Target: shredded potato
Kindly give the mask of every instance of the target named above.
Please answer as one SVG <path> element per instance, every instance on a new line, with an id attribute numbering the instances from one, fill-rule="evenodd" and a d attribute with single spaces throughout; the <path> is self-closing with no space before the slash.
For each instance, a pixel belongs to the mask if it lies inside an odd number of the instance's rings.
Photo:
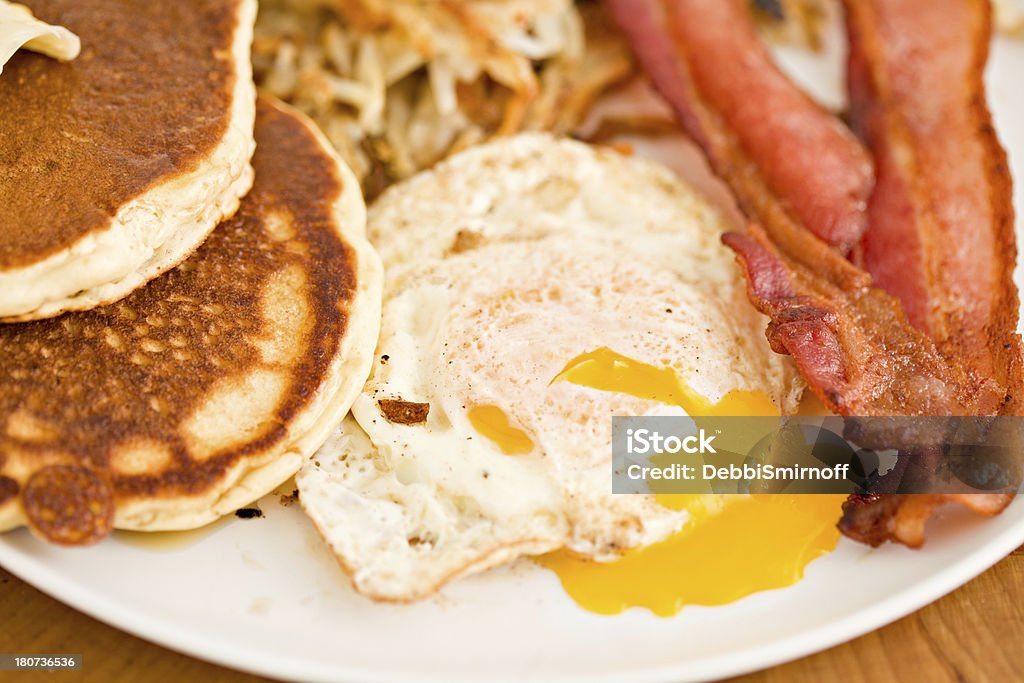
<path id="1" fill-rule="evenodd" d="M 429 166 L 453 152 L 495 136 L 533 129 L 568 134 L 582 119 L 598 95 L 627 76 L 632 68 L 628 49 L 608 24 L 599 6 L 563 0 L 263 0 L 257 23 L 253 59 L 258 85 L 301 109 L 315 120 L 362 181 L 366 194 L 372 197 L 389 184 Z"/>

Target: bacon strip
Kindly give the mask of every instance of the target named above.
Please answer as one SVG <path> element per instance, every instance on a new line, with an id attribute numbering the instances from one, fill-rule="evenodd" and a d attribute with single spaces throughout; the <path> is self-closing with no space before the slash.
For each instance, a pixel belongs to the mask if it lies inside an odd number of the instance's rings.
<path id="1" fill-rule="evenodd" d="M 652 81 L 674 110 L 681 124 L 703 149 L 716 172 L 730 185 L 745 213 L 757 222 L 746 236 L 731 234 L 724 238 L 745 270 L 751 301 L 771 319 L 767 335 L 775 351 L 792 355 L 812 390 L 833 411 L 842 415 L 995 415 L 1021 399 L 1007 397 L 1019 370 L 1018 340 L 995 354 L 1018 359 L 1003 376 L 977 371 L 979 364 L 964 366 L 942 336 L 940 347 L 908 321 L 898 300 L 873 285 L 871 276 L 839 256 L 829 245 L 844 249 L 847 236 L 861 234 L 852 217 L 859 211 L 857 188 L 870 191 L 870 171 L 857 152 L 841 153 L 843 130 L 834 122 L 825 127 L 841 131 L 832 138 L 785 126 L 788 120 L 814 127 L 805 102 L 775 69 L 735 0 L 606 0 Z M 1010 499 L 1004 494 L 940 496 L 854 496 L 848 503 L 840 528 L 854 539 L 873 544 L 892 539 L 916 547 L 923 539 L 923 524 L 937 505 L 954 500 L 993 515 Z M 982 159 L 996 162 L 984 175 L 996 196 L 1008 189 L 1004 160 L 990 131 L 978 74 L 969 82 L 975 96 L 973 120 L 981 143 Z M 1012 223 L 1005 209 L 993 213 L 1009 222 L 995 234 L 1010 235 L 996 278 L 1002 280 L 1013 262 Z M 785 155 L 807 170 L 803 185 L 790 183 Z M 826 210 L 808 210 L 812 203 L 802 194 L 813 185 Z M 984 310 L 1001 311 L 1016 306 L 1015 293 Z M 898 234 L 887 243 L 876 242 L 874 252 L 900 249 Z M 873 208 L 899 216 L 900 206 L 883 202 Z M 853 65 L 854 87 L 864 86 L 864 69 Z M 886 184 L 871 196 L 887 200 L 893 186 Z M 891 253 L 893 280 L 899 281 L 899 256 Z M 918 120 L 931 122 L 933 134 L 942 134 L 926 111 Z M 949 311 L 958 311 L 956 297 L 948 296 Z M 855 60 L 863 60 L 861 48 L 855 47 Z M 960 186 L 934 185 L 947 192 Z M 928 46 L 926 53 L 934 54 L 943 48 Z M 909 275 L 920 279 L 907 261 Z M 819 167 L 819 153 L 828 159 Z M 916 93 L 927 101 L 928 92 Z"/>
<path id="2" fill-rule="evenodd" d="M 930 339 L 909 324 L 897 300 L 874 286 L 842 290 L 816 271 L 779 252 L 758 225 L 750 225 L 747 236 L 729 232 L 722 240 L 733 249 L 748 278 L 748 295 L 756 307 L 771 318 L 767 334 L 774 351 L 792 355 L 808 385 L 832 412 L 849 416 L 932 415 L 992 415 L 1003 405 L 1004 389 L 991 380 L 979 384 L 956 364 L 949 364 Z M 937 507 L 955 502 L 989 517 L 1002 511 L 1014 496 L 1003 493 L 933 495 L 852 495 L 844 505 L 839 530 L 848 537 L 875 547 L 888 540 L 916 548 L 923 544 L 925 524 Z"/>
<path id="3" fill-rule="evenodd" d="M 869 203 L 869 227 L 856 254 L 877 284 L 899 298 L 911 323 L 929 335 L 945 357 L 955 359 L 980 378 L 991 378 L 1007 391 L 1003 413 L 1022 414 L 1020 337 L 1016 333 L 1019 303 L 1012 277 L 1017 258 L 1011 185 L 1006 155 L 996 137 L 986 102 L 983 78 L 990 37 L 990 3 L 986 0 L 846 0 L 847 28 L 850 37 L 849 82 L 853 126 L 869 145 L 877 168 L 877 181 Z"/>
<path id="4" fill-rule="evenodd" d="M 1003 395 L 989 383 L 976 384 L 956 366 L 946 362 L 929 338 L 909 324 L 897 300 L 869 283 L 843 287 L 829 280 L 827 272 L 844 260 L 829 250 L 818 264 L 803 263 L 778 248 L 758 224 L 751 224 L 746 235 L 730 233 L 723 236 L 723 242 L 734 250 L 748 280 L 748 294 L 755 307 L 770 318 L 767 336 L 775 352 L 791 354 L 812 391 L 835 413 L 848 416 L 953 415 L 993 414 Z M 818 240 L 805 232 L 809 248 Z"/>
<path id="5" fill-rule="evenodd" d="M 887 541 L 896 541 L 913 548 L 923 546 L 925 526 L 937 507 L 950 503 L 957 503 L 977 513 L 987 516 L 998 515 L 1012 500 L 1014 495 L 1003 493 L 988 493 L 984 494 L 944 494 L 912 495 L 898 494 L 851 496 L 843 505 L 843 516 L 839 523 L 839 529 L 845 535 L 866 544 L 876 547 Z"/>
<path id="6" fill-rule="evenodd" d="M 631 43 L 637 57 L 690 136 L 702 147 L 716 172 L 728 182 L 745 210 L 754 215 L 776 213 L 800 224 L 844 253 L 857 242 L 866 227 L 865 205 L 872 185 L 871 165 L 865 150 L 837 119 L 820 108 L 781 73 L 756 35 L 754 24 L 741 0 L 607 0 L 607 7 Z"/>
<path id="7" fill-rule="evenodd" d="M 1005 153 L 995 134 L 986 102 L 983 74 L 991 33 L 991 9 L 988 0 L 844 0 L 850 46 L 848 69 L 852 125 L 871 147 L 878 177 L 869 204 L 869 229 L 856 252 L 857 260 L 871 272 L 878 284 L 899 298 L 911 322 L 934 340 L 940 353 L 964 366 L 975 378 L 987 379 L 993 391 L 1003 393 L 997 410 L 1003 414 L 1020 415 L 1022 410 L 1020 337 L 1016 334 L 1019 303 L 1012 277 L 1016 256 L 1011 181 Z M 951 496 L 853 496 L 845 506 L 840 528 L 846 535 L 874 546 L 891 539 L 916 548 L 923 542 L 924 524 L 938 505 L 953 501 L 987 515 L 998 514 L 1013 498 L 1006 494 L 974 494 Z"/>
<path id="8" fill-rule="evenodd" d="M 869 178 L 862 183 L 865 200 L 871 187 L 869 161 L 850 133 L 835 132 L 838 142 L 829 146 L 827 136 L 810 134 L 805 138 L 780 123 L 787 115 L 813 129 L 816 117 L 827 120 L 826 130 L 843 131 L 841 124 L 812 104 L 778 72 L 756 36 L 749 17 L 738 0 L 606 0 L 610 11 L 625 33 L 649 77 L 674 110 L 682 125 L 704 150 L 715 169 L 731 187 L 746 214 L 754 220 L 749 237 L 727 236 L 725 242 L 736 251 L 746 271 L 752 301 L 773 320 L 767 334 L 776 351 L 792 354 L 811 387 L 828 407 L 842 415 L 971 414 L 995 409 L 989 385 L 977 384 L 943 359 L 927 337 L 910 326 L 895 299 L 872 286 L 871 277 L 817 237 L 827 230 L 807 224 L 789 209 L 807 189 L 788 186 L 785 196 L 768 182 L 773 159 L 785 154 L 804 161 L 807 170 L 801 180 L 810 183 L 832 176 Z M 749 138 L 770 130 L 774 152 L 755 156 L 749 149 Z M 849 204 L 822 189 L 838 216 Z M 856 158 L 857 163 L 826 163 L 818 174 L 817 154 L 833 160 Z M 744 102 L 753 102 L 761 118 L 756 119 Z M 829 151 L 834 148 L 853 149 L 847 156 Z M 825 146 L 823 150 L 808 146 L 808 139 Z M 744 131 L 733 129 L 732 123 L 744 123 Z M 727 92 L 736 83 L 741 95 Z"/>

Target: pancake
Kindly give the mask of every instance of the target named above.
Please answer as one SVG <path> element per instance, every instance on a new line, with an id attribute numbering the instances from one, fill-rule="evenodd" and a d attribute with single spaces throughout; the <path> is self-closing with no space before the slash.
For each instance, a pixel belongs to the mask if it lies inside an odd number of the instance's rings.
<path id="1" fill-rule="evenodd" d="M 136 2 L 132 0 L 32 0 L 26 3 L 40 20 L 67 27 L 81 38 L 82 51 L 68 64 L 26 50 L 15 54 L 0 77 L 0 228 L 0 320 L 28 320 L 52 316 L 66 310 L 82 310 L 119 299 L 189 256 L 221 220 L 233 214 L 252 181 L 254 94 L 249 56 L 256 0 L 192 0 L 177 2 Z"/>
<path id="2" fill-rule="evenodd" d="M 341 420 L 368 374 L 379 325 L 382 274 L 379 259 L 364 237 L 365 213 L 358 183 L 309 120 L 280 104 L 261 99 L 256 110 L 256 182 L 235 216 L 223 223 L 189 260 L 115 304 L 44 320 L 0 326 L 0 531 L 27 523 L 39 536 L 59 544 L 78 545 L 98 541 L 114 527 L 138 530 L 172 530 L 198 527 L 253 501 L 289 478 Z"/>

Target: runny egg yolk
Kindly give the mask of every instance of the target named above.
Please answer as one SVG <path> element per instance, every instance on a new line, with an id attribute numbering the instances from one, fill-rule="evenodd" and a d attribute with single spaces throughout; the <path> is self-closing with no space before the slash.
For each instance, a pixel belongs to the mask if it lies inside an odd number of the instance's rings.
<path id="1" fill-rule="evenodd" d="M 491 405 L 479 405 L 468 409 L 467 416 L 475 430 L 496 444 L 505 454 L 514 455 L 529 453 L 533 448 L 534 444 L 527 433 L 511 424 L 509 418 L 501 408 Z"/>
<path id="2" fill-rule="evenodd" d="M 657 367 L 622 355 L 606 347 L 601 347 L 573 358 L 551 382 L 566 381 L 571 383 L 604 391 L 617 392 L 681 407 L 690 416 L 703 416 L 779 415 L 778 409 L 772 400 L 761 392 L 732 390 L 717 403 L 712 403 L 683 384 L 672 367 Z"/>
<path id="3" fill-rule="evenodd" d="M 683 529 L 660 543 L 627 551 L 615 561 L 599 563 L 562 550 L 538 558 L 539 563 L 557 573 L 566 592 L 583 608 L 599 614 L 617 614 L 630 607 L 645 607 L 658 616 L 673 616 L 685 605 L 723 605 L 759 591 L 789 586 L 800 580 L 808 563 L 835 548 L 839 536 L 836 525 L 844 495 L 660 495 L 657 502 L 675 509 L 686 509 L 691 517 Z M 670 367 L 660 368 L 624 356 L 604 347 L 573 358 L 553 381 L 565 381 L 601 390 L 618 392 L 680 406 L 691 416 L 778 415 L 778 409 L 770 398 L 758 392 L 732 391 L 715 404 L 686 387 Z"/>
<path id="4" fill-rule="evenodd" d="M 834 549 L 839 537 L 835 526 L 845 495 L 722 495 L 659 495 L 657 500 L 670 507 L 687 509 L 691 516 L 685 528 L 660 543 L 628 551 L 617 560 L 600 564 L 563 550 L 537 558 L 539 563 L 557 573 L 566 592 L 582 607 L 597 614 L 617 614 L 630 607 L 645 607 L 657 616 L 672 616 L 686 605 L 723 605 L 759 591 L 789 586 L 800 580 L 808 563 Z"/>

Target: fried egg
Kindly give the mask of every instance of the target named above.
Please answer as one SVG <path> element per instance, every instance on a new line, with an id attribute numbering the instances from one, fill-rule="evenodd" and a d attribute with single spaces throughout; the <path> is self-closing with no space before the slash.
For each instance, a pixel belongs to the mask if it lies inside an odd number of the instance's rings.
<path id="1" fill-rule="evenodd" d="M 733 256 L 718 241 L 726 225 L 717 212 L 664 167 L 547 135 L 527 134 L 473 148 L 386 192 L 370 211 L 367 229 L 385 264 L 386 276 L 381 333 L 371 376 L 344 423 L 297 477 L 302 504 L 361 593 L 380 600 L 407 601 L 426 597 L 451 580 L 523 557 L 561 551 L 584 561 L 610 562 L 630 551 L 669 541 L 694 519 L 694 505 L 667 505 L 653 496 L 611 494 L 611 416 L 616 415 L 780 414 L 794 412 L 803 387 L 789 359 L 772 352 L 764 338 L 766 320 L 748 304 Z"/>

